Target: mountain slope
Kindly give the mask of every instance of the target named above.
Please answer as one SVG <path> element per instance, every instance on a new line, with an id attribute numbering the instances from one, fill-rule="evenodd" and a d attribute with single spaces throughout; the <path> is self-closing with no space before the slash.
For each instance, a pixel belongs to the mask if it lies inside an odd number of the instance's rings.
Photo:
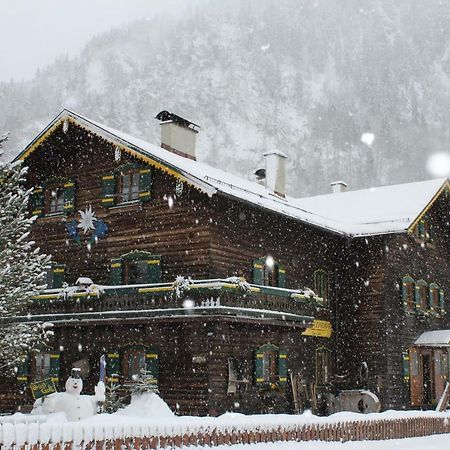
<path id="1" fill-rule="evenodd" d="M 327 192 L 329 182 L 342 178 L 355 188 L 429 178 L 424 164 L 430 153 L 448 150 L 450 115 L 450 46 L 446 35 L 450 25 L 450 3 L 428 0 L 426 9 L 420 0 L 373 0 L 363 9 L 359 0 L 322 1 L 300 0 L 215 0 L 191 11 L 189 16 L 180 21 L 168 18 L 137 22 L 124 29 L 111 31 L 92 40 L 76 59 L 62 58 L 36 76 L 30 83 L 0 83 L 0 130 L 11 130 L 10 153 L 15 153 L 64 107 L 154 143 L 159 143 L 159 125 L 153 118 L 161 109 L 168 109 L 201 125 L 198 143 L 199 158 L 246 177 L 262 163 L 262 152 L 276 147 L 288 155 L 288 191 L 293 196 Z M 371 148 L 360 142 L 363 132 L 374 132 L 375 140 Z"/>

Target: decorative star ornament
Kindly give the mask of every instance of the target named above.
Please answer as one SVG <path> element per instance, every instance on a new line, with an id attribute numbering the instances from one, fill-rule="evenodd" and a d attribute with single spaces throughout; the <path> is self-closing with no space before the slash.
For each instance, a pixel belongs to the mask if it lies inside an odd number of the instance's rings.
<path id="1" fill-rule="evenodd" d="M 85 211 L 79 211 L 81 218 L 77 227 L 82 229 L 84 234 L 85 234 L 90 230 L 95 230 L 95 227 L 94 222 L 98 220 L 95 216 L 95 212 L 92 209 L 91 205 L 88 206 L 90 207 L 86 207 Z"/>

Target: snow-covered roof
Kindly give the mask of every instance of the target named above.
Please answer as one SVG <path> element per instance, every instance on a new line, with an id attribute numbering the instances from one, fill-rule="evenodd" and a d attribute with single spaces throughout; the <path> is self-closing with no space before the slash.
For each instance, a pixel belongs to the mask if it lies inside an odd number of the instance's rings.
<path id="1" fill-rule="evenodd" d="M 49 132 L 65 120 L 72 121 L 98 135 L 122 147 L 130 153 L 186 181 L 211 196 L 219 193 L 336 233 L 353 237 L 405 232 L 443 190 L 450 185 L 446 179 L 438 179 L 427 181 L 353 191 L 303 198 L 281 197 L 271 192 L 255 181 L 251 181 L 200 162 L 183 157 L 152 144 L 86 118 L 67 110 L 63 110 L 24 150 L 16 159 L 24 159 L 43 141 Z"/>
<path id="2" fill-rule="evenodd" d="M 426 346 L 450 346 L 450 330 L 437 330 L 425 332 L 415 341 L 415 345 Z"/>

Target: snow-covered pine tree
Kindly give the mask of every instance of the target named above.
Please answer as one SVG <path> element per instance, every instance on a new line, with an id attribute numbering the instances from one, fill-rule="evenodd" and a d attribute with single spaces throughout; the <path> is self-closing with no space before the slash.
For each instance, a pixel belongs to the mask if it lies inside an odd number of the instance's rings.
<path id="1" fill-rule="evenodd" d="M 45 286 L 45 273 L 50 261 L 50 257 L 43 255 L 29 238 L 30 228 L 36 217 L 30 217 L 27 206 L 31 191 L 24 188 L 24 179 L 27 169 L 19 163 L 11 163 L 0 167 L 0 316 L 2 320 L 0 324 L 0 368 L 4 371 L 13 371 L 24 359 L 29 352 L 45 342 L 51 333 L 50 324 L 42 323 L 33 324 L 29 323 L 14 323 L 12 317 L 17 316 L 27 316 L 32 296 Z"/>
<path id="2" fill-rule="evenodd" d="M 5 133 L 0 136 L 0 157 L 3 153 L 3 144 L 7 141 L 9 136 L 9 132 Z"/>

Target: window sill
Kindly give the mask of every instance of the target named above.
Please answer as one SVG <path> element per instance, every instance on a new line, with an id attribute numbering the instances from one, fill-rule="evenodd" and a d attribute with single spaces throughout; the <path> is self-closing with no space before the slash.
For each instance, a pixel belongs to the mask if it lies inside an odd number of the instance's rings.
<path id="1" fill-rule="evenodd" d="M 38 220 L 46 222 L 52 222 L 61 221 L 62 218 L 63 220 L 66 216 L 65 214 L 61 212 L 62 213 L 55 213 L 47 214 L 38 218 Z"/>
<path id="2" fill-rule="evenodd" d="M 134 201 L 124 202 L 120 203 L 114 206 L 108 208 L 110 212 L 119 212 L 124 211 L 135 210 L 139 209 L 141 205 L 141 201 L 139 200 L 132 200 Z"/>

